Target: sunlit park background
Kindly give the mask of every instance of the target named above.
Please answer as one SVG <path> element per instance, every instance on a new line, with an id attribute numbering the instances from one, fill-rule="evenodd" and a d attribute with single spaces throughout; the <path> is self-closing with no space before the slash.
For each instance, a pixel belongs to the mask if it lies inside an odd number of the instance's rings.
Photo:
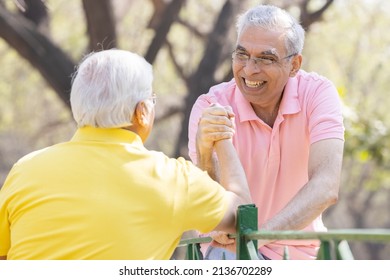
<path id="1" fill-rule="evenodd" d="M 390 96 L 390 0 L 276 0 L 272 1 L 232 0 L 111 0 L 0 0 L 0 187 L 14 162 L 27 153 L 60 142 L 69 140 L 76 128 L 68 104 L 70 84 L 70 75 L 78 61 L 90 51 L 115 47 L 136 52 L 144 56 L 153 64 L 155 76 L 154 89 L 158 96 L 155 128 L 146 146 L 151 149 L 161 150 L 170 156 L 187 156 L 187 125 L 190 108 L 197 96 L 206 92 L 211 85 L 231 78 L 230 68 L 231 62 L 230 56 L 235 42 L 235 18 L 245 9 L 259 3 L 273 4 L 287 9 L 301 21 L 307 31 L 303 67 L 307 71 L 314 71 L 331 79 L 338 89 L 344 105 L 346 133 L 345 151 L 340 198 L 339 202 L 324 213 L 324 220 L 329 229 L 358 228 L 390 228 Z M 350 242 L 355 259 L 390 259 L 390 245 L 380 243 Z"/>

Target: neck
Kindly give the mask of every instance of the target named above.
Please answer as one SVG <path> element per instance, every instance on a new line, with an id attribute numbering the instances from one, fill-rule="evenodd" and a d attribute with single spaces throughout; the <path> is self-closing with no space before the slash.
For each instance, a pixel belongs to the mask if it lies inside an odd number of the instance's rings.
<path id="1" fill-rule="evenodd" d="M 278 114 L 281 101 L 282 97 L 274 104 L 275 105 L 265 107 L 257 106 L 252 106 L 257 116 L 262 120 L 268 125 L 272 128 L 274 124 Z"/>

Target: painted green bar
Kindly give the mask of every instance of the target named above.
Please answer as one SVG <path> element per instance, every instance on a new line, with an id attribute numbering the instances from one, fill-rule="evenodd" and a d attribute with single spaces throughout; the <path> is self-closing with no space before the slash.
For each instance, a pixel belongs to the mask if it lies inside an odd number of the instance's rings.
<path id="1" fill-rule="evenodd" d="M 257 207 L 253 204 L 239 206 L 237 211 L 236 234 L 229 234 L 229 238 L 236 238 L 236 243 L 237 259 L 243 260 L 258 259 L 257 252 L 257 240 L 267 239 L 282 240 L 304 239 L 309 240 L 321 240 L 321 245 L 316 259 L 354 259 L 347 241 L 364 241 L 381 242 L 390 243 L 390 229 L 336 229 L 325 232 L 282 231 L 258 231 Z M 200 238 L 193 238 L 181 240 L 178 247 L 187 246 L 187 259 L 199 260 L 203 258 L 200 249 L 200 243 L 207 243 L 212 241 L 212 237 L 204 237 Z M 284 259 L 289 259 L 287 246 L 284 253 Z"/>
<path id="2" fill-rule="evenodd" d="M 324 241 L 320 243 L 322 244 L 321 245 L 317 255 L 317 260 L 330 260 L 332 259 L 331 248 L 332 248 L 331 245 L 330 241 Z"/>
<path id="3" fill-rule="evenodd" d="M 251 260 L 251 254 L 247 246 L 248 240 L 246 237 L 249 232 L 256 231 L 258 230 L 258 220 L 257 216 L 258 212 L 257 208 L 253 203 L 248 205 L 241 205 L 238 207 L 237 214 L 236 233 L 237 231 L 236 244 L 236 258 L 242 260 Z M 253 238 L 253 244 L 254 248 L 257 248 L 257 240 Z"/>
<path id="4" fill-rule="evenodd" d="M 289 260 L 290 259 L 289 255 L 289 251 L 288 246 L 284 246 L 283 259 L 284 260 Z"/>
<path id="5" fill-rule="evenodd" d="M 255 245 L 253 241 L 250 241 L 246 244 L 249 256 L 249 259 L 252 260 L 259 260 L 258 253 L 257 245 L 255 248 Z"/>
<path id="6" fill-rule="evenodd" d="M 194 260 L 193 252 L 192 247 L 193 249 L 193 244 L 189 244 L 187 245 L 186 254 L 186 259 L 189 260 Z"/>
<path id="7" fill-rule="evenodd" d="M 246 236 L 248 240 L 275 239 L 280 240 L 303 239 L 315 239 L 323 241 L 338 240 L 365 241 L 386 242 L 390 242 L 390 230 L 386 229 L 344 229 L 340 230 L 330 230 L 326 232 L 313 232 L 291 231 L 260 231 L 248 233 Z"/>
<path id="8" fill-rule="evenodd" d="M 336 259 L 341 260 L 354 260 L 354 258 L 350 248 L 347 241 L 345 240 L 343 240 L 339 242 L 336 242 Z"/>
<path id="9" fill-rule="evenodd" d="M 202 237 L 200 238 L 194 238 L 182 239 L 179 244 L 178 247 L 180 247 L 185 246 L 189 244 L 204 243 L 208 243 L 212 241 L 212 238 L 210 237 Z"/>
<path id="10" fill-rule="evenodd" d="M 198 244 L 188 244 L 187 246 L 186 259 L 189 260 L 203 260 L 203 256 L 200 250 L 200 245 Z"/>

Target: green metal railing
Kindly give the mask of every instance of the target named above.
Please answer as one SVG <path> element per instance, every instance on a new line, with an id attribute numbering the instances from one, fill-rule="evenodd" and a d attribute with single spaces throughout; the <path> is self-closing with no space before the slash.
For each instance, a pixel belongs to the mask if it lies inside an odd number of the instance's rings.
<path id="1" fill-rule="evenodd" d="M 257 240 L 287 240 L 302 239 L 311 240 L 316 239 L 321 242 L 321 246 L 317 255 L 317 259 L 322 260 L 328 260 L 333 259 L 337 260 L 354 259 L 353 255 L 350 249 L 347 241 L 364 241 L 390 243 L 390 230 L 386 229 L 353 229 L 331 230 L 324 232 L 281 231 L 258 231 L 257 207 L 253 204 L 239 206 L 237 213 L 236 233 L 228 236 L 232 238 L 236 238 L 236 251 L 237 259 L 242 260 L 254 260 L 258 259 L 257 250 Z M 200 243 L 207 243 L 212 241 L 211 237 L 205 237 L 201 238 L 197 238 L 183 239 L 178 245 L 187 247 L 186 259 L 191 260 L 201 260 L 203 257 L 200 248 Z M 289 259 L 288 247 L 285 246 L 284 259 Z"/>

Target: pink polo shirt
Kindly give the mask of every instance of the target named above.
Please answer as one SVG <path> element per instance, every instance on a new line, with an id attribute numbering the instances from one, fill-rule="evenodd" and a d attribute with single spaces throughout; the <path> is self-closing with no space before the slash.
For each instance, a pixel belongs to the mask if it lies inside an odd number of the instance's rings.
<path id="1" fill-rule="evenodd" d="M 260 225 L 271 218 L 287 204 L 293 197 L 308 181 L 308 164 L 310 145 L 320 140 L 332 138 L 344 139 L 344 129 L 341 108 L 341 103 L 335 86 L 327 79 L 315 73 L 308 73 L 302 70 L 294 78 L 290 78 L 286 86 L 277 118 L 272 129 L 257 117 L 250 104 L 241 93 L 234 80 L 214 86 L 210 89 L 209 93 L 199 96 L 192 110 L 189 125 L 189 155 L 193 162 L 197 162 L 195 142 L 199 119 L 203 109 L 214 103 L 231 106 L 235 114 L 236 131 L 233 142 L 245 171 L 253 200 L 258 208 L 258 221 Z M 260 248 L 261 253 L 272 259 L 282 259 L 284 247 L 288 245 L 290 259 L 314 259 L 318 251 L 319 241 L 291 240 L 289 241 L 277 241 Z M 327 231 L 319 215 L 305 230 L 310 231 Z"/>

